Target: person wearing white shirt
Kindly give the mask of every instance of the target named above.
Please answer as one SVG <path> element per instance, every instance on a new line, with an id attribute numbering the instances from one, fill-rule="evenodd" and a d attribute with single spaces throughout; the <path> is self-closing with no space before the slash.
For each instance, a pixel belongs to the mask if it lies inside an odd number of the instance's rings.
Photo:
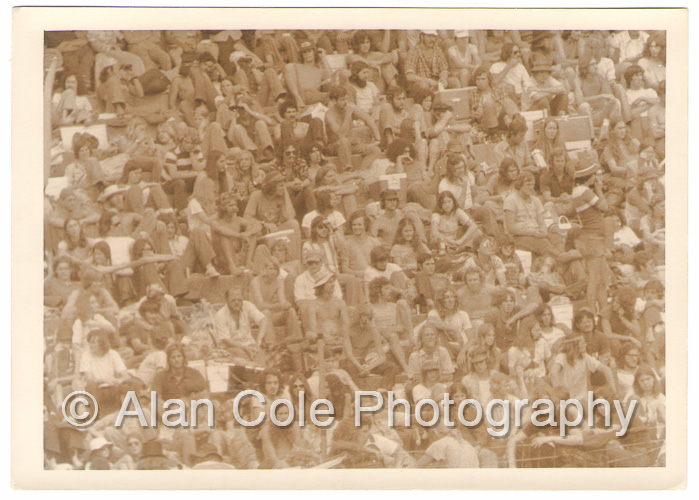
<path id="1" fill-rule="evenodd" d="M 242 291 L 238 286 L 227 290 L 225 295 L 227 303 L 215 314 L 214 321 L 216 345 L 226 348 L 236 356 L 240 356 L 252 360 L 260 349 L 263 340 L 272 324 L 268 317 L 263 313 L 252 303 L 243 299 Z M 256 340 L 253 336 L 252 328 L 253 324 L 259 328 Z"/>
<path id="2" fill-rule="evenodd" d="M 493 77 L 492 85 L 497 86 L 504 83 L 509 97 L 514 98 L 516 103 L 520 103 L 522 96 L 526 90 L 530 76 L 522 62 L 520 49 L 514 43 L 505 43 L 502 48 L 500 61 L 493 64 L 490 68 L 490 72 Z"/>

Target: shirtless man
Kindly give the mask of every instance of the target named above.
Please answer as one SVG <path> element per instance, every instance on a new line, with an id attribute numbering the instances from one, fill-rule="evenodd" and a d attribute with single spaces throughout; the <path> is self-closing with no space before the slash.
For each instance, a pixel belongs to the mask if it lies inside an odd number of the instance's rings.
<path id="1" fill-rule="evenodd" d="M 335 277 L 332 273 L 325 271 L 317 279 L 314 287 L 317 298 L 310 306 L 309 321 L 309 327 L 306 334 L 310 341 L 317 340 L 318 334 L 322 333 L 326 349 L 342 349 L 345 339 L 345 333 L 349 325 L 349 318 L 346 305 L 344 300 L 335 296 Z"/>
<path id="2" fill-rule="evenodd" d="M 283 71 L 288 90 L 295 100 L 300 110 L 308 105 L 320 102 L 327 101 L 328 94 L 320 90 L 322 85 L 329 82 L 332 71 L 324 57 L 324 49 L 316 49 L 311 42 L 302 42 L 299 49 L 302 63 L 288 63 Z"/>

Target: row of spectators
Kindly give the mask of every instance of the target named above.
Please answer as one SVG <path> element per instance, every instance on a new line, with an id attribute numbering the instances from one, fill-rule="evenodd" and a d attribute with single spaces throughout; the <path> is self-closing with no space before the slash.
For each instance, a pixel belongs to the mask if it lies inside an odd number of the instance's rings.
<path id="1" fill-rule="evenodd" d="M 55 84 L 51 106 L 53 154 L 46 185 L 45 250 L 45 446 L 47 467 L 101 469 L 309 467 L 334 459 L 343 467 L 651 466 L 664 461 L 665 43 L 664 32 L 624 31 L 236 30 L 230 31 L 130 31 L 46 32 L 47 82 Z M 411 401 L 472 398 L 479 401 L 587 398 L 587 394 L 639 404 L 630 435 L 622 439 L 601 428 L 581 427 L 560 438 L 557 427 L 528 425 L 504 438 L 493 438 L 484 427 L 388 427 L 383 412 L 372 416 L 358 429 L 353 424 L 353 390 L 391 390 Z M 209 397 L 217 401 L 215 427 L 143 429 L 134 421 L 117 430 L 112 423 L 128 390 L 135 390 L 149 407 L 151 389 L 161 400 Z M 333 402 L 337 422 L 328 429 L 272 426 L 244 430 L 232 419 L 232 398 L 243 388 L 258 388 L 268 400 L 264 405 L 248 400 L 243 413 L 251 420 L 280 396 L 292 400 L 300 413 L 299 390 L 311 401 L 321 395 Z M 87 389 L 100 403 L 101 418 L 84 433 L 62 422 L 60 404 L 75 389 Z"/>

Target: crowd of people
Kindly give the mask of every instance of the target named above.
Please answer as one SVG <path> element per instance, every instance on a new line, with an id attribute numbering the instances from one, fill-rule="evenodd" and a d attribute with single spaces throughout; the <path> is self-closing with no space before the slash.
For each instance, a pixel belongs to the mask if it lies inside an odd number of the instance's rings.
<path id="1" fill-rule="evenodd" d="M 116 469 L 340 467 L 482 467 L 651 466 L 664 464 L 665 410 L 664 266 L 665 262 L 665 33 L 647 31 L 359 30 L 237 30 L 228 31 L 66 31 L 45 33 L 47 85 L 51 85 L 51 157 L 45 195 L 45 467 L 57 469 Z M 434 425 L 388 426 L 384 409 L 354 425 L 354 390 L 390 391 L 414 405 L 422 399 L 478 400 L 484 408 L 490 400 L 580 399 L 587 422 L 587 395 L 637 405 L 630 432 L 619 438 L 614 414 L 611 427 L 582 425 L 561 438 L 557 425 L 526 425 L 501 438 L 490 435 L 487 422 L 477 427 Z M 135 391 L 148 415 L 153 390 L 161 400 L 211 398 L 216 407 L 215 426 L 144 428 L 132 417 L 120 429 L 113 425 L 127 391 Z M 322 396 L 333 402 L 335 423 L 327 429 L 306 425 L 242 427 L 233 417 L 232 399 L 243 389 L 257 389 L 267 400 L 246 399 L 240 412 L 251 421 L 279 397 L 293 401 L 296 414 L 309 412 L 307 403 Z M 63 421 L 62 399 L 73 390 L 87 390 L 100 404 L 99 420 L 80 430 Z M 601 423 L 609 416 L 597 407 L 592 418 Z"/>

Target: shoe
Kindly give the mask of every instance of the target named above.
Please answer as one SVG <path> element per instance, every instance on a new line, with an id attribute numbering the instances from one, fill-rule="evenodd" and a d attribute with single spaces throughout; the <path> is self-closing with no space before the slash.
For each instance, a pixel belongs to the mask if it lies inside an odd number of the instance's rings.
<path id="1" fill-rule="evenodd" d="M 206 276 L 210 278 L 215 278 L 220 277 L 220 273 L 211 265 L 208 265 L 206 271 Z"/>

